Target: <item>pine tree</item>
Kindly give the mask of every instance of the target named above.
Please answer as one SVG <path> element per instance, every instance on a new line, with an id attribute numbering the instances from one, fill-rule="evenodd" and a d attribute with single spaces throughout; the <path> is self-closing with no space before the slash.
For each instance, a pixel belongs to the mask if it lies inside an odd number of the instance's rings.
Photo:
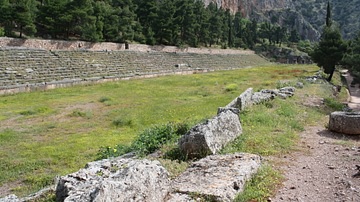
<path id="1" fill-rule="evenodd" d="M 207 46 L 208 43 L 209 45 L 210 38 L 210 34 L 209 29 L 210 25 L 209 21 L 210 17 L 210 13 L 208 9 L 205 8 L 205 5 L 203 1 L 195 1 L 195 4 L 193 8 L 196 16 L 196 20 L 197 24 L 195 26 L 195 31 L 194 31 L 197 38 L 197 42 L 201 43 L 205 46 Z"/>
<path id="2" fill-rule="evenodd" d="M 328 0 L 327 7 L 326 22 L 326 27 L 331 27 L 332 23 L 331 14 L 331 8 L 330 3 Z"/>
<path id="3" fill-rule="evenodd" d="M 12 36 L 13 27 L 12 22 L 13 17 L 12 16 L 14 11 L 13 10 L 12 4 L 8 1 L 10 0 L 0 0 L 0 27 L 3 27 L 4 29 L 4 35 L 8 36 Z"/>
<path id="4" fill-rule="evenodd" d="M 33 36 L 36 32 L 35 22 L 36 16 L 37 7 L 36 6 L 37 2 L 34 0 L 19 0 L 12 3 L 13 7 L 13 21 L 17 28 L 17 30 L 20 34 L 20 39 L 24 33 L 30 36 Z"/>
<path id="5" fill-rule="evenodd" d="M 64 21 L 63 22 L 64 16 L 64 14 L 66 10 L 67 0 L 44 0 L 41 5 L 40 4 L 39 11 L 37 17 L 38 27 L 40 36 L 47 38 L 49 36 L 54 39 L 61 38 L 65 38 L 66 29 L 68 25 L 69 21 L 68 20 Z"/>
<path id="6" fill-rule="evenodd" d="M 219 42 L 220 38 L 222 35 L 222 19 L 221 10 L 216 7 L 218 6 L 214 3 L 212 2 L 208 5 L 207 9 L 208 9 L 211 16 L 209 20 L 210 26 L 209 25 L 210 41 L 210 48 L 213 44 L 217 44 Z"/>
<path id="7" fill-rule="evenodd" d="M 143 32 L 145 39 L 146 44 L 153 45 L 156 43 L 155 34 L 154 29 L 156 21 L 158 17 L 158 10 L 159 6 L 158 4 L 158 0 L 136 0 L 135 2 L 137 6 L 136 14 L 137 14 L 139 21 L 143 28 Z"/>
<path id="8" fill-rule="evenodd" d="M 173 0 L 161 0 L 159 7 L 157 16 L 159 17 L 156 20 L 154 28 L 155 36 L 156 39 L 158 44 L 171 45 L 175 44 L 176 39 L 176 35 L 179 31 L 179 26 L 174 23 L 176 8 L 174 3 Z"/>
<path id="9" fill-rule="evenodd" d="M 331 22 L 331 12 L 328 8 L 326 18 L 326 25 L 324 29 L 319 43 L 315 46 L 314 50 L 310 55 L 313 61 L 317 63 L 318 66 L 324 68 L 324 73 L 329 74 L 328 81 L 331 81 L 333 74 L 335 70 L 335 66 L 341 61 L 346 51 L 347 47 L 342 38 L 339 29 L 333 27 Z M 330 6 L 327 7 L 330 8 Z"/>

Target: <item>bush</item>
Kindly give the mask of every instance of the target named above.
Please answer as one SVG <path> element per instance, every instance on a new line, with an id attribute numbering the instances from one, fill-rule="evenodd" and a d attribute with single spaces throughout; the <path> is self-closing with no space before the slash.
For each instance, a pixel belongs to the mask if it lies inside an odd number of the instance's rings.
<path id="1" fill-rule="evenodd" d="M 190 128 L 189 124 L 181 123 L 173 124 L 175 123 L 168 123 L 161 125 L 155 125 L 145 130 L 141 133 L 138 136 L 130 146 L 122 145 L 117 145 L 114 147 L 101 147 L 98 152 L 97 156 L 98 156 L 97 160 L 106 158 L 119 156 L 133 151 L 139 156 L 143 156 L 152 153 L 158 149 L 162 146 L 167 143 L 176 141 L 179 137 L 187 132 Z"/>
<path id="2" fill-rule="evenodd" d="M 155 151 L 165 144 L 165 143 L 173 141 L 177 139 L 182 135 L 189 129 L 187 124 L 179 124 L 167 123 L 169 124 L 160 125 L 156 125 L 150 128 L 143 131 L 133 143 L 132 145 L 132 149 L 139 155 L 146 155 L 151 153 Z"/>

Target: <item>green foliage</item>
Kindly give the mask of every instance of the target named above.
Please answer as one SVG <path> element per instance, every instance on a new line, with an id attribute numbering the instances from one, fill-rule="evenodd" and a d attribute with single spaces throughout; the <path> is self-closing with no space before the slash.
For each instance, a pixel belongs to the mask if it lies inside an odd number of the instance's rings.
<path id="1" fill-rule="evenodd" d="M 51 112 L 51 109 L 47 107 L 39 107 L 37 108 L 33 108 L 22 111 L 19 112 L 20 115 L 28 116 L 38 114 L 43 114 Z"/>
<path id="2" fill-rule="evenodd" d="M 324 101 L 325 105 L 329 107 L 335 111 L 342 111 L 344 108 L 344 104 L 340 103 L 340 102 L 333 98 L 324 98 Z"/>
<path id="3" fill-rule="evenodd" d="M 2 27 L 0 27 L 0 37 L 6 36 L 5 35 L 5 29 Z"/>
<path id="4" fill-rule="evenodd" d="M 164 0 L 160 3 L 155 0 L 122 0 L 108 1 L 80 0 L 76 1 L 60 0 L 55 1 L 45 0 L 40 2 L 35 0 L 24 0 L 18 1 L 0 0 L 0 27 L 4 27 L 4 35 L 11 36 L 18 32 L 22 38 L 24 32 L 27 36 L 36 36 L 57 39 L 79 39 L 92 42 L 107 41 L 126 43 L 132 42 L 145 43 L 152 45 L 158 44 L 196 47 L 201 46 L 215 46 L 225 48 L 231 47 L 252 48 L 262 38 L 266 38 L 271 43 L 281 44 L 286 38 L 287 29 L 268 23 L 266 27 L 258 27 L 257 22 L 245 19 L 240 12 L 234 15 L 228 10 L 218 8 L 216 3 L 212 2 L 206 7 L 203 1 L 188 0 L 182 1 Z"/>
<path id="5" fill-rule="evenodd" d="M 352 71 L 357 73 L 360 72 L 360 31 L 353 40 L 350 41 L 348 50 L 344 56 L 343 61 L 342 59 L 342 64 L 346 66 L 352 70 Z"/>
<path id="6" fill-rule="evenodd" d="M 189 124 L 179 123 L 176 124 L 172 123 L 168 123 L 161 125 L 155 125 L 147 129 L 140 133 L 130 146 L 120 144 L 113 147 L 101 147 L 97 155 L 99 160 L 100 159 L 119 156 L 129 152 L 134 152 L 138 155 L 142 156 L 147 155 L 155 151 L 160 148 L 164 145 L 168 143 L 173 142 L 178 139 L 181 135 L 185 134 L 189 129 Z"/>
<path id="7" fill-rule="evenodd" d="M 158 149 L 164 144 L 167 142 L 172 141 L 179 138 L 188 128 L 189 127 L 185 124 L 177 124 L 167 123 L 169 124 L 161 125 L 156 125 L 148 129 L 145 129 L 143 132 L 138 135 L 137 139 L 133 142 L 132 147 L 139 155 L 146 155 L 151 153 Z"/>
<path id="8" fill-rule="evenodd" d="M 331 81 L 333 74 L 335 70 L 335 66 L 340 63 L 345 53 L 346 53 L 347 47 L 346 43 L 342 39 L 342 37 L 339 29 L 332 26 L 331 13 L 330 3 L 328 1 L 327 8 L 326 25 L 324 29 L 319 43 L 315 46 L 313 51 L 310 55 L 313 61 L 320 67 L 324 68 L 324 72 L 327 74 L 330 74 L 327 80 Z"/>
<path id="9" fill-rule="evenodd" d="M 236 84 L 229 84 L 225 87 L 225 91 L 230 92 L 236 91 L 238 89 L 238 85 Z"/>
<path id="10" fill-rule="evenodd" d="M 328 81 L 330 81 L 332 77 L 335 70 L 335 66 L 340 63 L 346 51 L 347 47 L 343 40 L 342 40 L 340 32 L 338 29 L 330 27 L 325 27 L 320 41 L 314 48 L 314 51 L 311 53 L 311 57 L 314 62 L 320 67 L 324 68 L 324 72 L 331 75 L 329 75 Z"/>
<path id="11" fill-rule="evenodd" d="M 117 127 L 122 127 L 126 126 L 131 127 L 134 125 L 134 121 L 133 120 L 121 117 L 116 117 L 112 122 L 113 125 Z"/>
<path id="12" fill-rule="evenodd" d="M 268 201 L 268 198 L 272 196 L 273 192 L 275 191 L 277 187 L 280 183 L 282 179 L 282 177 L 280 173 L 272 168 L 271 166 L 267 165 L 263 165 L 256 174 L 252 178 L 250 181 L 246 183 L 244 191 L 235 198 L 234 202 L 246 202 L 251 201 L 264 202 Z"/>
<path id="13" fill-rule="evenodd" d="M 301 51 L 309 54 L 312 53 L 313 49 L 313 44 L 308 40 L 303 40 L 299 41 L 299 42 L 297 46 L 297 48 Z"/>
<path id="14" fill-rule="evenodd" d="M 76 109 L 72 111 L 71 114 L 68 115 L 71 117 L 81 117 L 90 119 L 93 116 L 91 111 L 85 111 L 85 112 L 79 109 Z"/>
<path id="15" fill-rule="evenodd" d="M 107 158 L 115 157 L 123 155 L 132 151 L 132 149 L 130 146 L 119 144 L 120 145 L 116 145 L 113 147 L 107 146 L 109 147 L 100 147 L 99 151 L 97 153 L 97 160 L 99 160 Z"/>
<path id="16" fill-rule="evenodd" d="M 112 100 L 110 99 L 112 98 L 106 97 L 101 97 L 100 99 L 99 97 L 99 102 L 104 103 Z"/>

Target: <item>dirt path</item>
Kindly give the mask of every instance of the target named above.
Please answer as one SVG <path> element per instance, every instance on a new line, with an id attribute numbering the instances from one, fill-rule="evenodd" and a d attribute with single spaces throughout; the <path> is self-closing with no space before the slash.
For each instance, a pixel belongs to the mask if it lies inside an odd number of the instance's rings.
<path id="1" fill-rule="evenodd" d="M 348 104 L 351 109 L 353 109 L 353 111 L 360 111 L 360 83 L 352 84 L 353 78 L 350 73 L 346 70 L 343 71 L 342 72 L 343 76 L 345 77 L 347 82 L 350 93 L 350 98 Z"/>
<path id="2" fill-rule="evenodd" d="M 282 158 L 276 160 L 281 162 L 281 168 L 284 172 L 286 180 L 283 184 L 282 188 L 278 191 L 275 197 L 268 200 L 272 201 L 297 202 L 360 202 L 360 171 L 357 167 L 360 163 L 360 136 L 349 136 L 342 134 L 334 133 L 329 131 L 322 126 L 315 126 L 308 128 L 300 134 L 301 139 L 298 151 Z M 352 79 L 351 75 L 346 72 L 346 78 L 349 83 L 351 98 L 348 106 L 355 111 L 360 111 L 360 90 L 358 85 L 350 87 Z M 359 176 L 355 175 L 359 172 Z"/>

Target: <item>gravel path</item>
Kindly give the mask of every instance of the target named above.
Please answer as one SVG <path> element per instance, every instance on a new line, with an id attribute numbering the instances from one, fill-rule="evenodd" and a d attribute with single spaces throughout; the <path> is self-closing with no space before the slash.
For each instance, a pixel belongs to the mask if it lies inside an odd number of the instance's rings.
<path id="1" fill-rule="evenodd" d="M 284 172 L 286 180 L 283 184 L 282 188 L 277 192 L 276 196 L 268 201 L 301 202 L 360 202 L 360 166 L 360 149 L 360 136 L 349 136 L 328 131 L 324 126 L 314 126 L 308 128 L 300 134 L 301 139 L 298 151 L 287 156 L 284 156 L 277 160 L 281 162 L 281 168 Z M 356 111 L 360 111 L 360 91 L 359 84 L 351 86 L 352 76 L 346 72 L 344 72 L 348 82 L 351 96 L 349 103 L 349 107 Z"/>

